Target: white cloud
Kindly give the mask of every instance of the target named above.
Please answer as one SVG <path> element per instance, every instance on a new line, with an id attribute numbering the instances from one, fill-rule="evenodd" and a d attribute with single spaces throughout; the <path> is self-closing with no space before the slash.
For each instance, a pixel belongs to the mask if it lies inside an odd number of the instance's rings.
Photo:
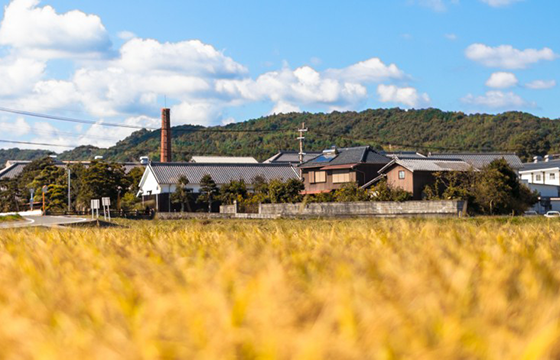
<path id="1" fill-rule="evenodd" d="M 544 48 L 540 50 L 532 49 L 518 50 L 509 45 L 503 45 L 496 47 L 492 47 L 482 44 L 477 43 L 469 46 L 465 51 L 467 58 L 488 67 L 493 67 L 509 69 L 522 69 L 526 68 L 530 65 L 542 61 L 550 61 L 555 59 L 559 56 L 553 52 L 550 48 Z"/>
<path id="2" fill-rule="evenodd" d="M 346 81 L 359 82 L 379 82 L 391 79 L 401 79 L 406 77 L 405 73 L 394 64 L 387 65 L 380 59 L 375 57 L 357 63 L 342 69 L 330 69 L 325 72 L 326 76 Z"/>
<path id="3" fill-rule="evenodd" d="M 447 10 L 449 4 L 455 4 L 455 5 L 459 3 L 459 0 L 409 0 L 409 3 L 416 4 L 420 5 L 421 6 L 429 8 L 437 12 L 443 12 Z"/>
<path id="4" fill-rule="evenodd" d="M 136 37 L 136 34 L 132 33 L 134 32 L 126 31 L 122 31 L 117 34 L 117 35 L 120 39 L 125 40 L 129 40 Z"/>
<path id="5" fill-rule="evenodd" d="M 536 104 L 527 102 L 518 95 L 512 92 L 505 93 L 501 91 L 488 91 L 484 95 L 476 96 L 469 94 L 460 100 L 466 104 L 468 104 L 487 108 L 498 109 L 511 109 L 511 110 L 530 107 L 534 107 Z"/>
<path id="6" fill-rule="evenodd" d="M 80 58 L 103 57 L 110 51 L 111 43 L 108 34 L 99 17 L 95 15 L 89 15 L 77 10 L 68 12 L 64 14 L 58 14 L 51 6 L 37 7 L 39 0 L 13 0 L 5 9 L 4 18 L 0 26 L 0 44 L 11 46 L 27 57 L 52 58 Z"/>
<path id="7" fill-rule="evenodd" d="M 286 114 L 294 112 L 299 112 L 302 110 L 297 106 L 283 101 L 279 101 L 274 107 L 271 111 L 270 114 Z"/>
<path id="8" fill-rule="evenodd" d="M 11 136 L 15 136 L 17 137 L 29 134 L 31 131 L 31 126 L 26 122 L 24 118 L 19 117 L 14 121 L 0 121 L 0 127 L 6 135 Z"/>
<path id="9" fill-rule="evenodd" d="M 493 7 L 504 7 L 510 5 L 514 3 L 524 1 L 522 0 L 480 0 L 483 2 Z"/>
<path id="10" fill-rule="evenodd" d="M 513 73 L 505 72 L 497 72 L 492 74 L 491 74 L 490 78 L 486 81 L 486 86 L 493 88 L 497 88 L 502 89 L 512 87 L 518 85 L 518 80 Z"/>
<path id="11" fill-rule="evenodd" d="M 41 62 L 29 59 L 10 56 L 0 60 L 0 96 L 10 97 L 13 96 L 18 96 L 27 92 L 31 91 L 36 83 L 43 75 L 46 66 L 45 62 Z"/>
<path id="12" fill-rule="evenodd" d="M 525 83 L 525 87 L 535 90 L 548 89 L 552 88 L 556 86 L 556 81 L 554 80 L 535 80 L 526 84 Z"/>
<path id="13" fill-rule="evenodd" d="M 208 126 L 216 123 L 221 117 L 221 107 L 209 102 L 200 102 L 196 103 L 186 102 L 182 102 L 182 103 L 171 108 L 172 118 L 173 125 L 182 124 L 188 124 Z"/>
<path id="14" fill-rule="evenodd" d="M 457 35 L 453 33 L 448 33 L 450 34 L 445 34 L 444 37 L 449 40 L 454 41 L 458 39 Z"/>
<path id="15" fill-rule="evenodd" d="M 394 85 L 388 85 L 380 84 L 377 89 L 377 92 L 379 96 L 379 101 L 385 103 L 389 102 L 402 104 L 408 107 L 414 108 L 428 106 L 430 102 L 429 96 L 425 93 L 419 94 L 416 88 L 410 87 L 404 87 L 400 88 Z"/>

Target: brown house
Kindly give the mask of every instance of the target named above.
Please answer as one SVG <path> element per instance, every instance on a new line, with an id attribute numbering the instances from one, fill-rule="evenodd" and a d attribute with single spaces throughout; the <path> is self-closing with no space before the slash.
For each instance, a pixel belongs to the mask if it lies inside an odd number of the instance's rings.
<path id="1" fill-rule="evenodd" d="M 368 187 L 385 177 L 389 186 L 393 188 L 400 188 L 408 192 L 412 193 L 414 200 L 421 200 L 423 192 L 426 186 L 433 184 L 435 180 L 434 174 L 438 172 L 457 171 L 467 171 L 473 168 L 472 165 L 462 160 L 456 159 L 411 158 L 407 159 L 401 159 L 396 157 L 379 171 L 381 175 L 375 179 L 364 185 L 364 187 Z"/>
<path id="2" fill-rule="evenodd" d="M 378 176 L 378 171 L 392 160 L 380 154 L 367 145 L 362 147 L 342 148 L 332 148 L 324 151 L 318 156 L 306 162 L 302 163 L 299 167 L 305 187 L 304 194 L 312 194 L 329 192 L 340 188 L 348 183 L 354 183 L 361 186 Z"/>

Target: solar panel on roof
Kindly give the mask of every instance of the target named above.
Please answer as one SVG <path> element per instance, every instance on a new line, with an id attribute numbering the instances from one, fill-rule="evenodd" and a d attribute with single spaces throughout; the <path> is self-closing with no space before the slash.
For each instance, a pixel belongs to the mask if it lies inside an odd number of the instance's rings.
<path id="1" fill-rule="evenodd" d="M 325 162 L 329 162 L 336 158 L 336 155 L 321 155 L 314 159 L 313 158 L 313 162 L 320 162 L 318 163 Z"/>

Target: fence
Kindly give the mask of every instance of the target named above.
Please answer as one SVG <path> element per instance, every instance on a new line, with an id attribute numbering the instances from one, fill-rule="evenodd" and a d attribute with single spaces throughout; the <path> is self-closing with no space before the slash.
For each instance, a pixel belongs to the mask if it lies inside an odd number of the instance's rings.
<path id="1" fill-rule="evenodd" d="M 465 201 L 409 201 L 405 202 L 357 202 L 335 203 L 320 203 L 272 204 L 259 204 L 257 213 L 261 216 L 282 216 L 289 217 L 300 216 L 323 217 L 366 216 L 382 216 L 386 217 L 397 216 L 462 216 L 466 214 L 467 204 Z M 224 214 L 230 214 L 241 215 L 235 203 L 235 205 L 223 206 L 219 209 Z"/>

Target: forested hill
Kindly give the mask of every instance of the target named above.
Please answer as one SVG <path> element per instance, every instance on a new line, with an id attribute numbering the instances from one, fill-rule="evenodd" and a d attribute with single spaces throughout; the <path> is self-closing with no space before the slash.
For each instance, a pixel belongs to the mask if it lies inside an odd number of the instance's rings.
<path id="1" fill-rule="evenodd" d="M 297 113 L 274 115 L 225 126 L 205 128 L 194 126 L 183 126 L 173 127 L 173 143 L 174 161 L 186 160 L 193 155 L 253 156 L 262 161 L 280 150 L 297 149 L 297 130 L 303 121 L 309 130 L 306 134 L 305 150 L 320 150 L 335 145 L 339 146 L 370 145 L 388 150 L 414 150 L 438 152 L 515 152 L 526 160 L 531 156 L 560 152 L 560 121 L 536 117 L 530 114 L 518 112 L 509 112 L 497 115 L 479 114 L 467 115 L 461 112 L 445 112 L 435 109 L 417 110 L 379 109 L 360 112 L 335 112 L 328 114 Z M 108 160 L 129 161 L 137 160 L 141 156 L 148 156 L 153 160 L 159 160 L 160 131 L 140 130 L 108 149 L 100 149 L 90 146 L 77 148 L 59 155 L 60 159 L 79 160 L 90 159 L 97 155 L 104 155 Z M 0 164 L 7 159 L 0 151 Z M 11 158 L 18 158 L 17 153 L 10 153 Z"/>

